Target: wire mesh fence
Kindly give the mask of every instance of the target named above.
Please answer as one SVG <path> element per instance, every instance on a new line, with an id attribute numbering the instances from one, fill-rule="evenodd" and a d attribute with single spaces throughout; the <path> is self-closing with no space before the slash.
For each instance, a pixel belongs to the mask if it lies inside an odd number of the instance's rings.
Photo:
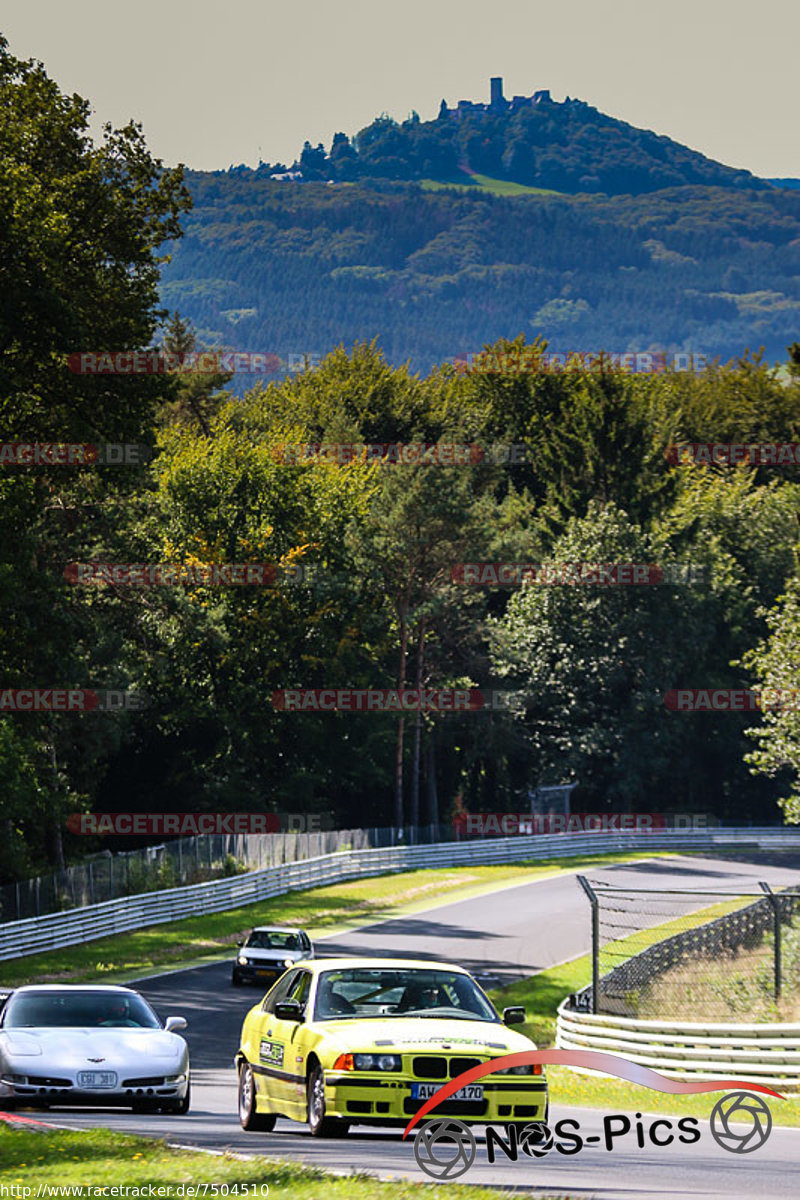
<path id="1" fill-rule="evenodd" d="M 110 851 L 53 873 L 0 886 L 0 923 L 64 911 L 126 896 L 177 887 L 339 852 L 406 844 L 425 844 L 453 839 L 453 826 L 426 826 L 406 829 L 378 828 L 259 834 L 214 834 L 181 838 L 129 852 L 112 855 Z"/>
<path id="2" fill-rule="evenodd" d="M 582 881 L 592 906 L 593 985 L 584 991 L 583 1002 L 595 1012 L 654 1020 L 667 1018 L 718 1021 L 800 1021 L 800 892 L 791 890 L 775 893 L 763 882 L 758 892 L 691 891 L 616 888 Z"/>

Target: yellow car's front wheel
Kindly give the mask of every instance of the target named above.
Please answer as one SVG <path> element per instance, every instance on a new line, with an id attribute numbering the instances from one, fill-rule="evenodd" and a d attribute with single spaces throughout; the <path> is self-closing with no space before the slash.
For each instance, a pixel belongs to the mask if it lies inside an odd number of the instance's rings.
<path id="1" fill-rule="evenodd" d="M 323 1071 L 318 1063 L 314 1063 L 309 1072 L 307 1084 L 307 1116 L 310 1132 L 313 1137 L 340 1137 L 346 1135 L 349 1129 L 349 1123 L 341 1119 L 327 1117 L 326 1112 Z"/>
<path id="2" fill-rule="evenodd" d="M 265 1114 L 256 1112 L 256 1090 L 254 1073 L 251 1066 L 247 1061 L 242 1061 L 239 1068 L 239 1077 L 238 1100 L 239 1118 L 242 1128 L 248 1131 L 270 1131 L 275 1127 L 276 1118 L 275 1114 Z"/>

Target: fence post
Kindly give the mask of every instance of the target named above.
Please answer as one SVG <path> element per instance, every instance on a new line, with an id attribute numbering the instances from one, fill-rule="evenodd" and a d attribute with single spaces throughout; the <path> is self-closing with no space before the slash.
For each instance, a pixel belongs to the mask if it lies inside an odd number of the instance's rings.
<path id="1" fill-rule="evenodd" d="M 599 988 L 599 906 L 598 897 L 586 878 L 581 875 L 576 875 L 577 880 L 587 896 L 591 904 L 592 944 L 592 1013 L 597 1014 L 598 1010 Z"/>
<path id="2" fill-rule="evenodd" d="M 776 1001 L 780 1000 L 782 984 L 781 937 L 781 921 L 780 910 L 777 897 L 773 893 L 769 884 L 765 882 L 760 882 L 760 886 L 766 894 L 772 908 L 773 914 L 774 949 L 774 995 Z"/>

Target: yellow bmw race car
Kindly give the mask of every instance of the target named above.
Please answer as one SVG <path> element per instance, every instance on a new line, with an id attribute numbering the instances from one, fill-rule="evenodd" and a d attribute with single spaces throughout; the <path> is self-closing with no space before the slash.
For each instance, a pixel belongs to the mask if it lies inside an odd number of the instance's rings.
<path id="1" fill-rule="evenodd" d="M 278 1115 L 309 1124 L 313 1137 L 345 1135 L 351 1123 L 404 1127 L 421 1106 L 444 1083 L 477 1064 L 505 1054 L 535 1049 L 534 1042 L 506 1027 L 525 1020 L 523 1008 L 504 1009 L 502 1019 L 474 979 L 462 968 L 441 963 L 402 959 L 337 958 L 297 962 L 246 1016 L 236 1057 L 240 1123 L 245 1130 L 272 1130 Z M 547 1085 L 539 1066 L 529 1064 L 492 1074 L 459 1090 L 435 1108 L 435 1116 L 454 1116 L 467 1123 L 524 1124 L 547 1120 Z"/>

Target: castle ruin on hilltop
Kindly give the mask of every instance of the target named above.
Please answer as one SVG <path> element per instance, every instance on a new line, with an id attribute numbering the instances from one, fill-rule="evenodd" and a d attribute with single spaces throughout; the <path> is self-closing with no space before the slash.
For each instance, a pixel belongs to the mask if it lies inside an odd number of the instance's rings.
<path id="1" fill-rule="evenodd" d="M 458 117 L 479 112 L 512 112 L 521 108 L 533 106 L 543 103 L 553 103 L 549 89 L 535 91 L 530 97 L 518 95 L 509 100 L 503 96 L 503 77 L 491 77 L 490 82 L 490 103 L 483 103 L 466 100 L 460 100 L 454 109 L 443 105 L 443 109 L 448 115 Z"/>

